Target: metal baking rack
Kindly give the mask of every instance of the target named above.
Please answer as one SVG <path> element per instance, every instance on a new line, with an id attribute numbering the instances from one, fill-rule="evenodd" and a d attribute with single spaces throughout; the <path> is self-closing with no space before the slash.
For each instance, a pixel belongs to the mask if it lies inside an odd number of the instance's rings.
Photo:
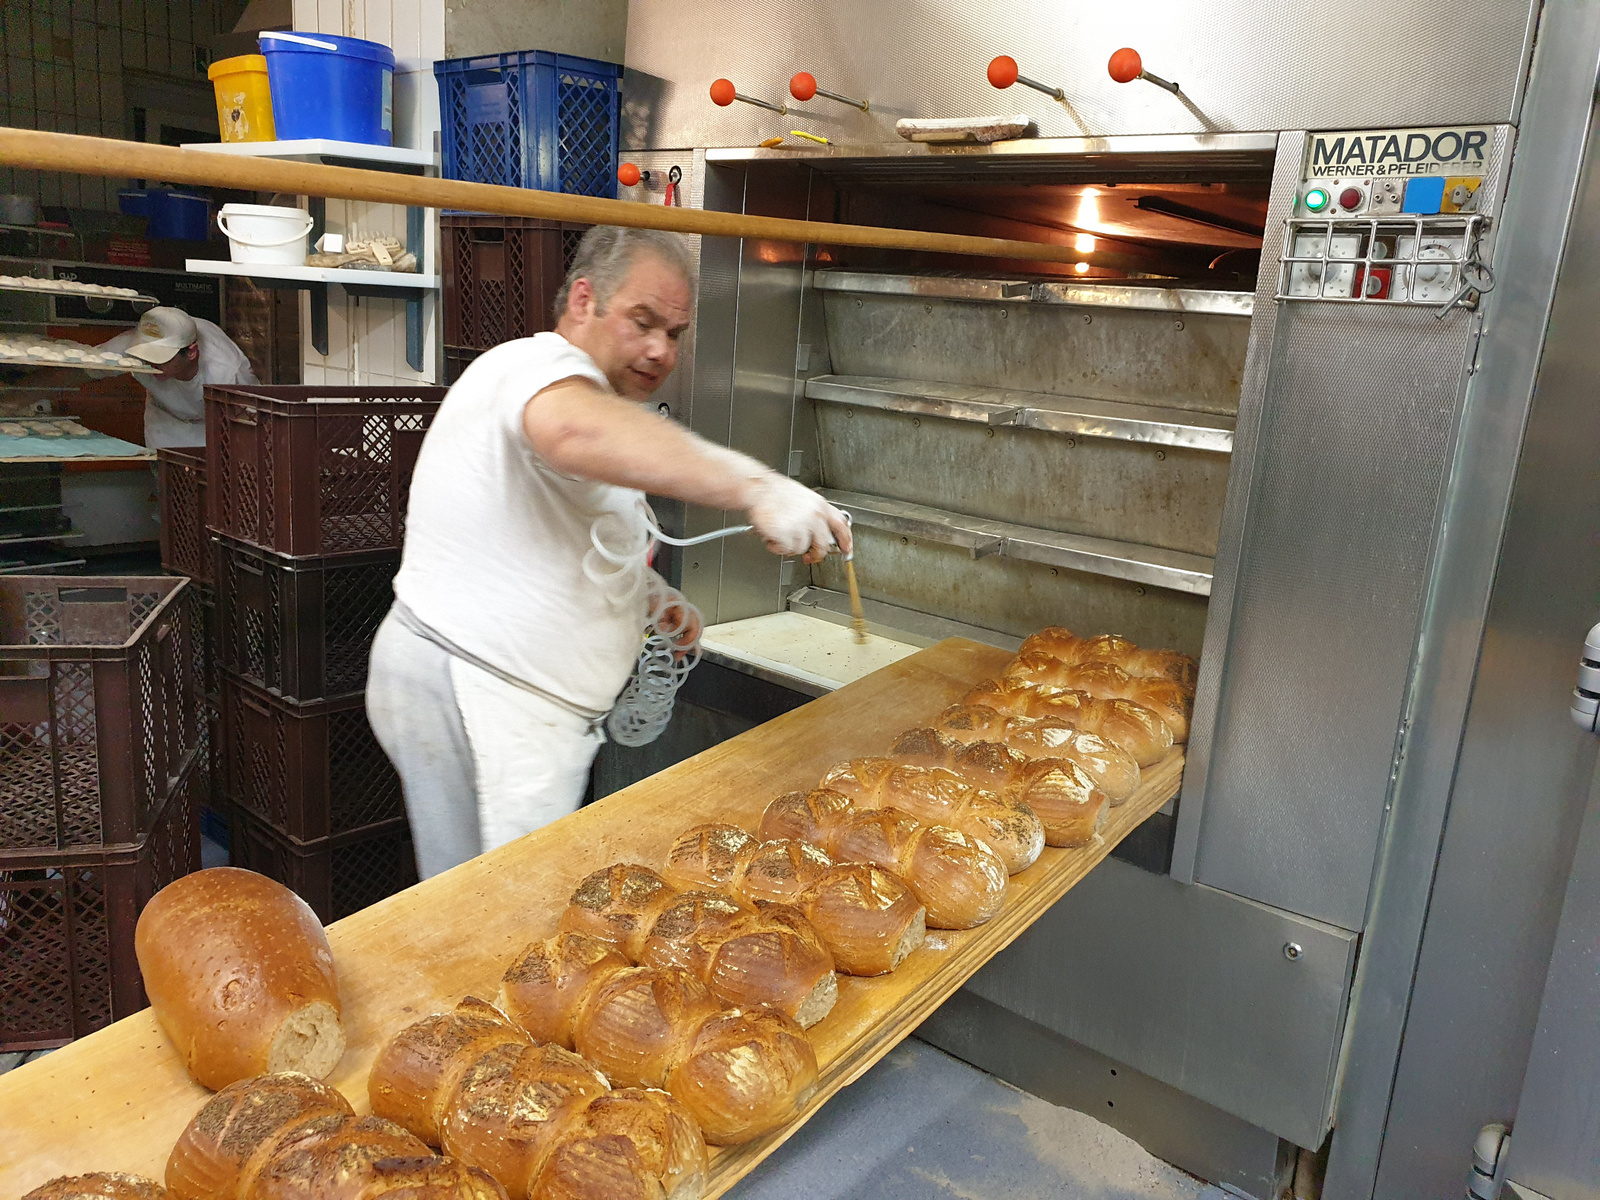
<path id="1" fill-rule="evenodd" d="M 160 301 L 157 297 L 137 293 L 129 295 L 90 289 L 96 285 L 87 285 L 75 281 L 31 277 L 37 281 L 33 284 L 25 284 L 7 281 L 15 277 L 0 278 L 0 291 L 42 295 L 67 295 L 80 297 L 91 303 L 96 300 L 104 301 L 108 311 L 111 303 L 124 301 L 141 310 L 159 305 Z"/>

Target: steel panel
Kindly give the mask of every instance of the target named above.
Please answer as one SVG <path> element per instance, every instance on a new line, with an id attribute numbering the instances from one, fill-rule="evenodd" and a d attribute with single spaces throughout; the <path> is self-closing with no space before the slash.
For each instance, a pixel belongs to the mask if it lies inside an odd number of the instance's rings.
<path id="1" fill-rule="evenodd" d="M 1591 787 L 1587 814 L 1580 834 L 1545 987 L 1526 1079 L 1517 1106 L 1508 1177 L 1561 1200 L 1600 1200 L 1600 777 L 1597 773 Z"/>
<path id="2" fill-rule="evenodd" d="M 1329 1126 L 1343 1018 L 1357 935 L 1198 885 L 1186 885 L 1109 858 L 966 985 L 975 994 L 1301 1146 L 1318 1147 Z M 1284 951 L 1288 944 L 1299 948 L 1292 961 Z"/>
<path id="3" fill-rule="evenodd" d="M 1144 644 L 1170 646 L 1190 654 L 1198 653 L 1206 618 L 1205 597 L 1001 555 L 972 559 L 966 549 L 862 527 L 857 534 L 856 568 L 862 596 L 1022 638 L 1046 625 L 1068 624 L 1087 629 L 1115 629 Z M 811 568 L 811 582 L 834 591 L 847 590 L 842 565 L 832 557 Z"/>
<path id="4" fill-rule="evenodd" d="M 1196 5 L 1179 0 L 1149 0 L 1135 8 L 1023 0 L 1004 6 L 881 0 L 871 4 L 809 0 L 716 0 L 688 10 L 673 0 L 632 0 L 627 37 L 628 146 L 746 146 L 799 127 L 851 144 L 896 143 L 895 119 L 1007 112 L 1031 113 L 1042 136 L 1344 128 L 1514 120 L 1535 5 L 1523 0 L 1461 0 L 1444 17 L 1436 3 L 1412 0 L 1356 9 L 1297 0 L 1271 6 L 1240 0 Z M 717 76 L 729 77 L 745 94 L 773 102 L 787 99 L 788 78 L 798 69 L 812 70 L 822 87 L 871 101 L 869 114 L 818 98 L 782 116 L 737 103 L 724 110 L 710 103 L 706 88 Z M 996 53 L 1014 54 L 1026 75 L 1067 89 L 1065 104 L 1019 87 L 998 93 L 985 80 L 986 64 Z M 1183 84 L 1182 97 L 1142 83 L 1116 85 L 1105 71 L 1109 53 L 1132 42 L 1151 71 Z"/>

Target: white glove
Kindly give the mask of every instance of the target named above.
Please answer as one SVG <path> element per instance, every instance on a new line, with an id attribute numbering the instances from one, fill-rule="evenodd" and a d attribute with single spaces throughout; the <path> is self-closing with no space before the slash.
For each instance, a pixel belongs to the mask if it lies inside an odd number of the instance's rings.
<path id="1" fill-rule="evenodd" d="M 850 529 L 842 513 L 812 490 L 789 478 L 769 471 L 753 482 L 748 512 L 751 524 L 770 552 L 785 556 L 806 556 L 809 561 L 818 561 L 836 544 L 847 551 L 850 546 Z"/>

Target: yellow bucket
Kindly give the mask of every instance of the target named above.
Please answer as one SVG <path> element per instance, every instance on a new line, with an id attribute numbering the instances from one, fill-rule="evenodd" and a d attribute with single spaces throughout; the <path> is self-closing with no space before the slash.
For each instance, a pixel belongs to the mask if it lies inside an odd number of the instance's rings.
<path id="1" fill-rule="evenodd" d="M 222 142 L 273 141 L 275 136 L 266 62 L 263 55 L 247 54 L 220 60 L 209 66 L 208 75 L 214 86 Z"/>

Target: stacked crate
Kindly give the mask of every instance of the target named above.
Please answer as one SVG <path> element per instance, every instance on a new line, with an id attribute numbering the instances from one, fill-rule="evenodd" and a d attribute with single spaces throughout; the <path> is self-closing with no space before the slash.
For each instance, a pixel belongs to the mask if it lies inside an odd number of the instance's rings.
<path id="1" fill-rule="evenodd" d="M 193 590 L 187 580 L 170 577 L 82 577 L 15 576 L 0 578 L 0 956 L 0 1052 L 60 1045 L 145 1006 L 133 941 L 139 911 L 158 889 L 199 866 L 198 807 L 202 781 L 196 762 L 202 721 L 195 684 Z"/>
<path id="2" fill-rule="evenodd" d="M 276 878 L 300 893 L 324 921 L 339 919 L 416 881 L 415 864 L 398 778 L 367 723 L 364 696 L 371 641 L 392 600 L 391 584 L 399 563 L 410 478 L 425 432 L 445 393 L 443 388 L 378 389 L 289 386 L 207 388 L 208 517 L 217 600 L 217 635 L 222 723 L 221 782 L 233 813 L 231 862 Z"/>

